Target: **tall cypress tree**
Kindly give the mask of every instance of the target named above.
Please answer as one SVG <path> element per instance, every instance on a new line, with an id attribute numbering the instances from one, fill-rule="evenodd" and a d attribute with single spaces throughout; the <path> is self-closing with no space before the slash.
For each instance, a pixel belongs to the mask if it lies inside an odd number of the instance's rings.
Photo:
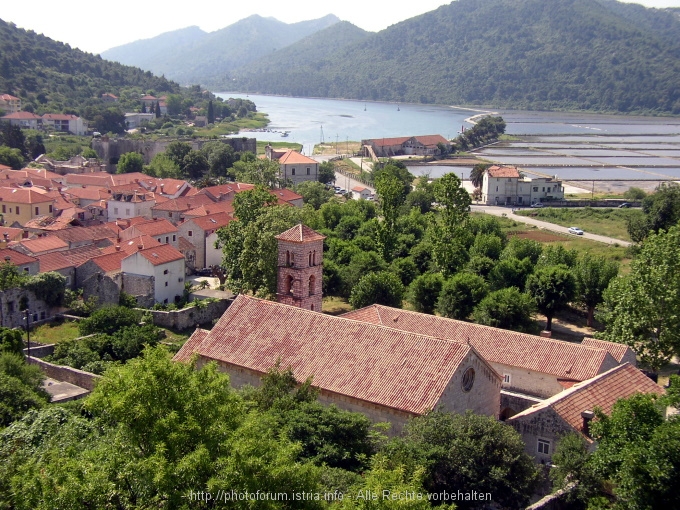
<path id="1" fill-rule="evenodd" d="M 214 124 L 215 117 L 214 116 L 214 109 L 212 100 L 210 100 L 208 106 L 207 116 L 208 124 Z"/>
<path id="2" fill-rule="evenodd" d="M 145 102 L 142 102 L 141 113 L 147 113 L 146 106 Z"/>
<path id="3" fill-rule="evenodd" d="M 155 110 L 156 118 L 160 118 L 161 116 L 161 110 L 160 106 L 159 101 L 157 101 Z"/>

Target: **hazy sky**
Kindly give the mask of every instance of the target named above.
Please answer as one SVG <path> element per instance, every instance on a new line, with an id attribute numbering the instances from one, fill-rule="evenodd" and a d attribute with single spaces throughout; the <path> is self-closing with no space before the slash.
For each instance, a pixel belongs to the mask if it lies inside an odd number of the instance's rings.
<path id="1" fill-rule="evenodd" d="M 364 0 L 319 1 L 315 0 L 257 0 L 250 2 L 215 0 L 200 0 L 196 2 L 178 1 L 170 2 L 119 0 L 110 2 L 75 0 L 35 0 L 30 2 L 6 1 L 0 10 L 0 18 L 14 23 L 19 27 L 41 33 L 51 38 L 92 53 L 98 53 L 110 48 L 141 39 L 151 38 L 162 33 L 194 25 L 208 32 L 223 28 L 253 14 L 274 18 L 287 23 L 314 19 L 333 14 L 368 31 L 377 31 L 414 16 L 433 10 L 449 2 L 438 0 L 423 0 L 399 2 Z M 625 0 L 651 7 L 680 7 L 680 0 Z"/>

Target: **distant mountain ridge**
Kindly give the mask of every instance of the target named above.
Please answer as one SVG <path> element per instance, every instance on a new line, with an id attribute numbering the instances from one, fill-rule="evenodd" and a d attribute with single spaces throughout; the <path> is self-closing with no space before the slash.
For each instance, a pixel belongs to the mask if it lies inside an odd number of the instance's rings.
<path id="1" fill-rule="evenodd" d="M 333 48 L 318 46 L 318 51 L 302 47 L 302 40 L 278 54 L 305 54 L 292 67 L 288 58 L 277 59 L 271 55 L 227 74 L 222 81 L 211 80 L 212 90 L 235 90 L 256 93 L 428 103 L 481 105 L 525 109 L 561 109 L 630 112 L 680 113 L 680 18 L 678 9 L 652 9 L 611 0 L 458 0 L 433 11 L 396 24 L 384 30 Z M 322 31 L 313 37 L 323 38 Z"/>
<path id="2" fill-rule="evenodd" d="M 158 75 L 164 75 L 183 84 L 200 83 L 208 85 L 224 81 L 224 77 L 232 70 L 250 63 L 277 50 L 284 48 L 314 33 L 324 29 L 340 21 L 335 15 L 328 15 L 320 19 L 287 24 L 272 18 L 253 15 L 217 31 L 206 33 L 195 27 L 191 27 L 110 49 L 100 54 L 104 58 L 114 60 L 126 64 L 137 65 Z"/>

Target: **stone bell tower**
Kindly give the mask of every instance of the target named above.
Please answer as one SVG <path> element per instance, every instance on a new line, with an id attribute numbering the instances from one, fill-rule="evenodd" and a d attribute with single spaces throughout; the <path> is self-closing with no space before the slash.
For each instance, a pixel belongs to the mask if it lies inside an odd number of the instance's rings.
<path id="1" fill-rule="evenodd" d="M 320 312 L 322 308 L 322 278 L 323 244 L 324 236 L 301 223 L 277 236 L 278 248 L 277 301 L 285 304 Z"/>

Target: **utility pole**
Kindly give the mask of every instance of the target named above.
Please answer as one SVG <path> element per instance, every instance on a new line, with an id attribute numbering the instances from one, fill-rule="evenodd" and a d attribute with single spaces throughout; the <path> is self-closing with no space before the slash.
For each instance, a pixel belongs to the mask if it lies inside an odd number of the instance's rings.
<path id="1" fill-rule="evenodd" d="M 336 134 L 336 142 L 335 146 L 336 152 L 336 156 L 338 153 L 338 134 Z"/>

